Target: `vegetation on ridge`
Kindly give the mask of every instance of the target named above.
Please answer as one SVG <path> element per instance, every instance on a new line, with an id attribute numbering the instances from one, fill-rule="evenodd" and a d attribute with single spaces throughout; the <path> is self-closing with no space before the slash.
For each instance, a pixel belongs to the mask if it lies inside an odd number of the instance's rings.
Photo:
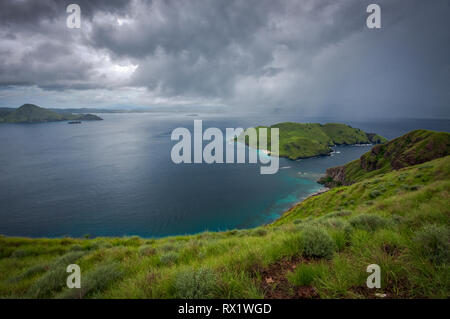
<path id="1" fill-rule="evenodd" d="M 446 132 L 437 132 L 426 130 L 416 130 L 383 144 L 374 146 L 370 151 L 362 155 L 360 158 L 345 165 L 327 169 L 326 174 L 319 182 L 329 186 L 349 185 L 358 181 L 397 169 L 418 164 L 438 158 L 450 155 L 450 134 Z"/>

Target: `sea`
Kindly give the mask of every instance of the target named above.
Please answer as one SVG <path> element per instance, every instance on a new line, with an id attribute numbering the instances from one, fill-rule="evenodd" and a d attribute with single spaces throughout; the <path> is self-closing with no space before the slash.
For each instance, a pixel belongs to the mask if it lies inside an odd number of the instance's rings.
<path id="1" fill-rule="evenodd" d="M 316 182 L 327 168 L 344 164 L 357 158 L 370 149 L 371 145 L 335 146 L 332 155 L 294 161 L 281 158 L 278 173 L 271 175 L 260 175 L 260 164 L 175 164 L 171 158 L 171 149 L 177 142 L 170 139 L 174 128 L 183 127 L 192 130 L 194 120 L 203 120 L 203 128 L 216 127 L 220 129 L 269 125 L 286 121 L 319 123 L 340 122 L 392 139 L 414 129 L 429 129 L 449 132 L 450 120 L 444 119 L 425 120 L 421 119 L 350 121 L 338 121 L 328 118 L 308 118 L 294 114 L 282 114 L 266 116 L 257 114 L 246 115 L 163 113 L 149 113 L 131 113 L 97 114 L 105 120 L 69 125 L 65 122 L 26 124 L 0 124 L 0 234 L 11 236 L 42 237 L 124 236 L 161 237 L 172 235 L 192 234 L 200 232 L 248 228 L 273 222 L 292 206 L 323 187 Z M 224 140 L 225 151 L 235 145 Z"/>

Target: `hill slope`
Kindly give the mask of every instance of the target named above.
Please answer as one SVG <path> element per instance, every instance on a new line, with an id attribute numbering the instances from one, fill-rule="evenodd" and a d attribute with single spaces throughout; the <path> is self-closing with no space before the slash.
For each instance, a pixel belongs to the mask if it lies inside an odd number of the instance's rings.
<path id="1" fill-rule="evenodd" d="M 0 237 L 0 298 L 22 297 L 37 298 L 286 298 L 375 298 L 377 294 L 386 294 L 388 298 L 450 298 L 450 209 L 448 204 L 450 188 L 450 155 L 426 163 L 404 168 L 358 182 L 350 186 L 337 187 L 321 195 L 308 198 L 287 212 L 273 224 L 253 229 L 170 237 L 161 239 L 146 239 L 138 237 L 79 239 L 68 238 L 54 239 L 35 239 Z M 82 270 L 82 289 L 66 289 L 66 265 L 77 263 Z M 381 289 L 370 289 L 366 287 L 367 265 L 376 263 L 381 267 Z"/>
<path id="2" fill-rule="evenodd" d="M 70 114 L 62 114 L 31 104 L 25 104 L 20 107 L 12 111 L 9 109 L 0 113 L 0 122 L 11 123 L 26 123 L 49 122 L 59 121 L 76 120 L 102 120 L 101 118 L 95 115 L 89 114 L 78 115 Z"/>
<path id="3" fill-rule="evenodd" d="M 415 130 L 384 144 L 375 146 L 368 152 L 363 155 L 358 159 L 345 165 L 327 169 L 325 177 L 319 181 L 327 186 L 348 185 L 358 181 L 394 170 L 428 161 L 437 158 L 450 155 L 450 134 L 445 132 L 436 132 L 425 130 Z"/>
<path id="4" fill-rule="evenodd" d="M 259 136 L 259 129 L 264 128 L 268 128 L 268 148 L 270 151 L 270 128 L 279 128 L 279 156 L 294 159 L 305 158 L 323 155 L 329 155 L 332 151 L 331 146 L 336 145 L 353 145 L 351 144 L 383 143 L 388 140 L 374 133 L 366 133 L 359 129 L 343 124 L 333 123 L 325 124 L 284 122 L 267 127 L 263 126 L 256 127 Z M 249 140 L 247 137 L 245 143 L 249 146 Z M 250 145 L 256 148 L 256 145 Z"/>

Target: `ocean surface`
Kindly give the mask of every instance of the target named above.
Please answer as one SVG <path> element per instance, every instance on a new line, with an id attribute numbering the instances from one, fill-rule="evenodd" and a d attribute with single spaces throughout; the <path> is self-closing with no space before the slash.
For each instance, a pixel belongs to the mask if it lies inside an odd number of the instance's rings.
<path id="1" fill-rule="evenodd" d="M 294 161 L 280 158 L 280 171 L 274 175 L 260 175 L 260 164 L 174 164 L 169 154 L 174 143 L 170 138 L 172 130 L 178 126 L 192 129 L 194 119 L 203 119 L 203 127 L 233 128 L 272 124 L 285 121 L 333 123 L 333 119 L 303 118 L 297 115 L 261 116 L 229 116 L 205 114 L 129 113 L 125 114 L 98 114 L 105 119 L 99 122 L 84 122 L 79 125 L 69 125 L 65 122 L 30 124 L 0 124 L 0 234 L 12 236 L 45 237 L 72 236 L 78 237 L 88 234 L 92 236 L 112 236 L 135 235 L 153 237 L 251 227 L 271 222 L 295 203 L 323 187 L 315 182 L 326 168 L 346 163 L 357 158 L 370 149 L 370 146 L 337 146 L 331 156 Z M 399 120 L 389 121 L 345 122 L 366 131 L 378 133 L 390 139 L 419 128 L 449 131 L 450 120 Z"/>

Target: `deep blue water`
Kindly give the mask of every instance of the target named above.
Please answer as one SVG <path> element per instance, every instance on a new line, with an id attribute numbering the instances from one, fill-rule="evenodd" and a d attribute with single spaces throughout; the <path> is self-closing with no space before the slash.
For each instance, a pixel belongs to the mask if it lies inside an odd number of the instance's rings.
<path id="1" fill-rule="evenodd" d="M 203 119 L 203 127 L 247 127 L 284 121 L 311 122 L 331 122 L 333 119 L 306 119 L 299 116 L 244 116 L 236 117 L 211 115 L 189 116 L 182 114 L 145 113 L 141 114 L 99 114 L 106 120 L 99 122 L 85 122 L 80 125 L 69 125 L 64 123 L 16 124 L 0 124 L 0 234 L 32 237 L 81 236 L 88 234 L 95 236 L 139 235 L 146 237 L 157 237 L 178 234 L 251 227 L 272 221 L 296 202 L 321 188 L 315 181 L 327 168 L 351 161 L 367 151 L 371 147 L 351 146 L 336 147 L 336 153 L 331 156 L 295 161 L 280 158 L 280 171 L 274 175 L 259 175 L 260 164 L 174 164 L 170 157 L 170 151 L 175 142 L 170 141 L 171 131 L 177 127 L 192 128 L 194 119 Z M 399 121 L 346 122 L 352 126 L 393 138 L 413 129 L 423 128 L 449 131 L 450 120 L 405 120 Z"/>

